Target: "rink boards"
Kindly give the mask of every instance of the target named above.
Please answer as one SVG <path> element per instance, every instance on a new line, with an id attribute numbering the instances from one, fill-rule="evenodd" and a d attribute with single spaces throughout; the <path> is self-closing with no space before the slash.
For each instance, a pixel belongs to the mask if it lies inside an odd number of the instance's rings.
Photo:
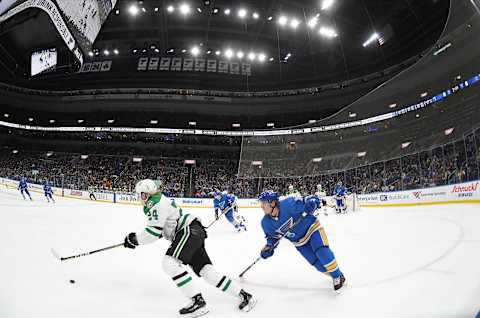
<path id="1" fill-rule="evenodd" d="M 480 204 L 480 180 L 470 182 L 452 185 L 429 188 L 404 191 L 379 193 L 357 195 L 356 199 L 360 207 L 377 207 L 414 206 L 444 204 L 473 203 Z M 97 202 L 124 204 L 130 204 L 135 205 L 139 203 L 136 195 L 129 194 L 102 192 L 94 192 Z M 172 198 L 179 207 L 186 208 L 213 208 L 213 199 L 193 198 Z M 73 199 L 90 200 L 90 192 L 86 191 L 72 189 L 52 188 L 55 195 Z M 238 199 L 239 208 L 258 208 L 259 206 L 257 199 Z M 10 179 L 0 178 L 0 184 L 11 189 L 16 189 L 18 186 L 18 182 Z M 33 184 L 29 184 L 31 192 L 43 193 L 42 185 Z M 331 206 L 335 203 L 332 197 L 326 197 Z"/>

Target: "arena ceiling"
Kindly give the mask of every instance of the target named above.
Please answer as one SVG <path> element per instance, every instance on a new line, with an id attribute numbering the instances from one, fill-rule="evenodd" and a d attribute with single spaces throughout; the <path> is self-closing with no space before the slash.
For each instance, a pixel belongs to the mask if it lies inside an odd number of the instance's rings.
<path id="1" fill-rule="evenodd" d="M 75 74 L 74 58 L 66 51 L 59 54 L 59 65 L 56 72 L 33 78 L 29 76 L 30 55 L 34 50 L 63 45 L 55 29 L 40 10 L 28 10 L 0 25 L 0 81 L 22 86 L 51 89 L 71 89 L 109 87 L 160 87 L 214 89 L 234 91 L 254 91 L 311 87 L 355 79 L 387 69 L 423 52 L 434 44 L 443 30 L 447 20 L 450 2 L 445 0 L 254 0 L 233 1 L 229 0 L 188 0 L 182 1 L 166 0 L 138 1 L 119 0 L 103 26 L 91 49 L 84 52 L 85 63 L 112 60 L 112 71 L 95 74 Z M 251 65 L 251 76 L 202 72 L 138 72 L 138 60 L 143 57 L 161 57 L 214 60 Z"/>

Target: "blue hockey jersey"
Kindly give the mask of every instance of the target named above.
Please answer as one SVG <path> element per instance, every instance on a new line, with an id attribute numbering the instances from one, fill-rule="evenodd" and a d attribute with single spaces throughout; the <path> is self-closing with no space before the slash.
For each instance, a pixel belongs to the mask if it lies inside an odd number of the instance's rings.
<path id="1" fill-rule="evenodd" d="M 283 235 L 296 246 L 301 246 L 305 244 L 313 233 L 321 227 L 320 223 L 315 216 L 308 214 L 300 221 L 299 220 L 304 212 L 306 212 L 306 200 L 302 197 L 287 197 L 279 201 L 279 213 L 277 219 L 265 214 L 263 218 L 261 224 L 266 236 L 267 241 L 267 245 L 274 246 L 278 243 L 277 242 Z M 293 226 L 296 222 L 297 224 Z"/>
<path id="2" fill-rule="evenodd" d="M 21 190 L 24 190 L 28 188 L 28 185 L 26 181 L 24 180 L 26 179 L 21 179 L 23 180 L 20 180 L 18 188 Z"/>
<path id="3" fill-rule="evenodd" d="M 214 197 L 214 209 L 216 210 L 218 209 L 223 212 L 224 211 L 229 208 L 235 206 L 237 203 L 237 198 L 236 196 L 232 194 L 222 193 L 221 198 L 216 197 L 215 199 Z"/>
<path id="4" fill-rule="evenodd" d="M 44 184 L 43 189 L 46 195 L 47 194 L 53 194 L 53 191 L 50 185 L 48 184 Z"/>
<path id="5" fill-rule="evenodd" d="M 334 195 L 338 197 L 344 197 L 346 195 L 347 191 L 347 189 L 343 186 L 341 186 L 337 185 L 336 187 L 335 185 L 334 191 Z"/>

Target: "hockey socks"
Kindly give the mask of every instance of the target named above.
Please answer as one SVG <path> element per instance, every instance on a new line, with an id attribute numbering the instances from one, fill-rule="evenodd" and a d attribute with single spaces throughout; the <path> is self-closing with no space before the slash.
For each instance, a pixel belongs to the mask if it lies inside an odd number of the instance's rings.
<path id="1" fill-rule="evenodd" d="M 165 256 L 162 262 L 162 266 L 164 270 L 172 279 L 175 284 L 186 297 L 191 298 L 200 293 L 195 284 L 191 276 L 185 269 L 177 260 L 170 256 Z"/>
<path id="2" fill-rule="evenodd" d="M 334 255 L 328 246 L 322 246 L 314 252 L 318 259 L 313 265 L 320 271 L 329 273 L 334 279 L 340 277 L 341 273 L 342 274 L 340 270 Z"/>
<path id="3" fill-rule="evenodd" d="M 239 297 L 241 289 L 239 287 L 232 279 L 218 273 L 211 264 L 206 264 L 200 272 L 200 276 L 209 284 L 234 297 Z"/>

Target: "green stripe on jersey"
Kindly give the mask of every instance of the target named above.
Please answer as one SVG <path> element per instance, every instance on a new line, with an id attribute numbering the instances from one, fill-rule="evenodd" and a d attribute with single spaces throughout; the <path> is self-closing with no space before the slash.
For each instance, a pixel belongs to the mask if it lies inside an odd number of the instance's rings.
<path id="1" fill-rule="evenodd" d="M 152 230 L 151 229 L 147 227 L 146 229 L 145 227 L 145 231 L 150 234 L 157 237 L 161 237 L 163 235 L 158 233 L 157 233 Z"/>
<path id="2" fill-rule="evenodd" d="M 222 290 L 224 292 L 228 289 L 232 281 L 233 280 L 229 279 L 225 286 Z"/>
<path id="3" fill-rule="evenodd" d="M 184 226 L 187 219 L 190 215 L 191 214 L 186 213 L 188 214 L 183 215 L 182 218 L 183 218 L 179 227 L 179 229 L 182 229 Z"/>
<path id="4" fill-rule="evenodd" d="M 182 287 L 183 286 L 193 280 L 191 279 L 193 278 L 189 277 L 188 278 L 181 282 L 177 284 L 178 287 Z"/>
<path id="5" fill-rule="evenodd" d="M 184 234 L 181 239 L 179 244 L 176 248 L 173 254 L 173 257 L 178 259 L 179 256 L 190 235 L 190 231 L 189 227 L 186 227 L 184 230 Z"/>

